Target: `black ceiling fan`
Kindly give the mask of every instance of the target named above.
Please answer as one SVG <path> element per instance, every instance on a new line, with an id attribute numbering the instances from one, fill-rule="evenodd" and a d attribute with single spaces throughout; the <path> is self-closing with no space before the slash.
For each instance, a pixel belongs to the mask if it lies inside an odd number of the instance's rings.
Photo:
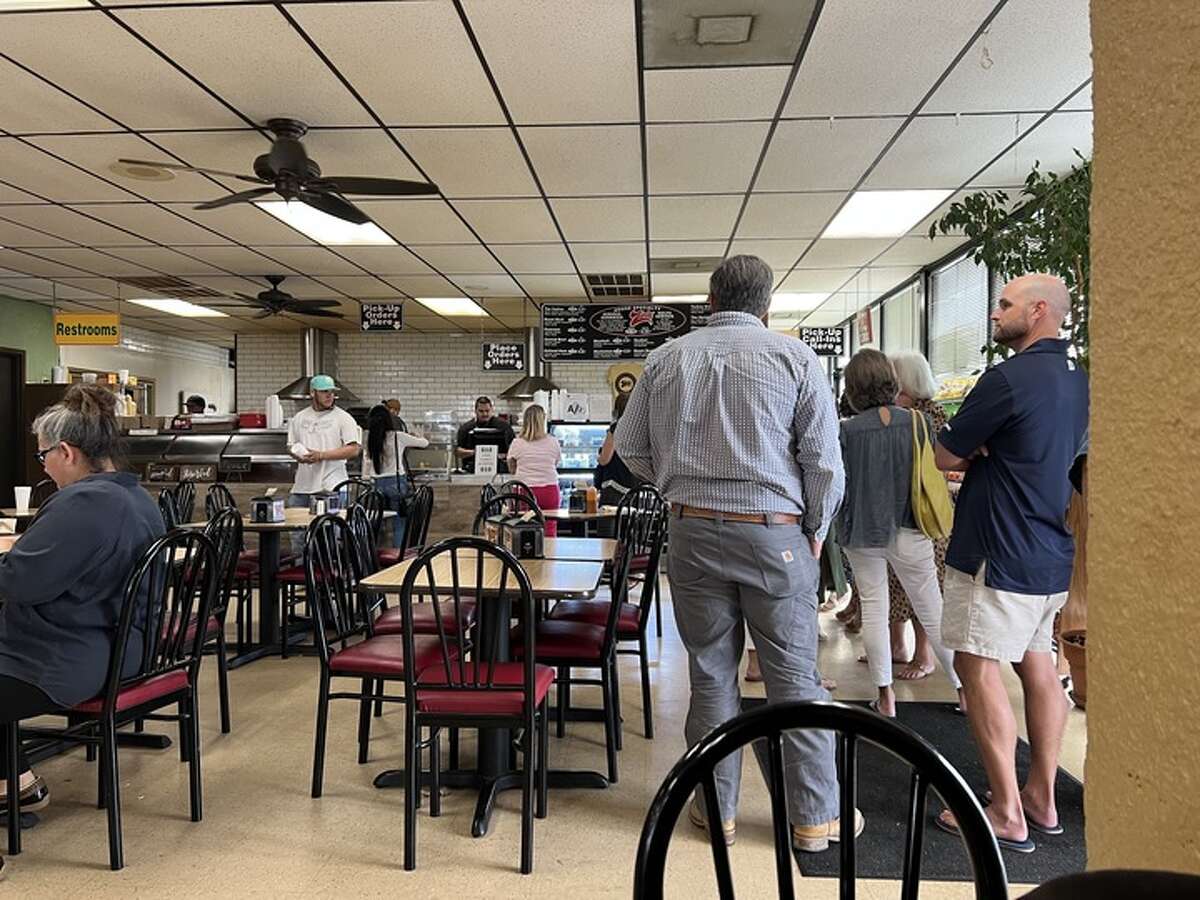
<path id="1" fill-rule="evenodd" d="M 292 295 L 279 289 L 286 276 L 278 275 L 266 275 L 266 280 L 272 285 L 269 289 L 261 292 L 255 296 L 241 293 L 234 293 L 237 297 L 254 307 L 260 310 L 253 318 L 260 319 L 286 313 L 329 318 L 345 318 L 341 313 L 330 311 L 328 307 L 339 306 L 339 301 L 332 299 L 319 299 L 313 300 L 297 299 Z M 218 307 L 232 307 L 233 304 L 209 303 L 204 305 Z"/>
<path id="2" fill-rule="evenodd" d="M 237 203 L 252 202 L 275 192 L 286 200 L 297 200 L 330 215 L 355 224 L 366 224 L 369 218 L 342 195 L 413 196 L 439 194 L 439 188 L 434 183 L 386 178 L 348 176 L 328 177 L 322 175 L 319 165 L 308 156 L 301 140 L 309 128 L 304 122 L 286 118 L 272 118 L 265 125 L 275 135 L 270 151 L 259 156 L 253 162 L 253 176 L 173 163 L 120 159 L 121 163 L 160 169 L 193 172 L 221 176 L 264 186 L 243 191 L 197 205 L 196 209 L 213 209 Z"/>

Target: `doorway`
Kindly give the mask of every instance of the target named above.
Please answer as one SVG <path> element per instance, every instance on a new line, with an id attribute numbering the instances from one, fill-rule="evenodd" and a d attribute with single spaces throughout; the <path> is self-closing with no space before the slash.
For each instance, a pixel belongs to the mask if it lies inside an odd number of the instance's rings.
<path id="1" fill-rule="evenodd" d="M 8 439 L 0 439 L 0 506 L 15 505 L 14 488 L 23 473 L 20 456 L 25 442 L 16 437 L 21 434 L 23 424 L 22 411 L 22 395 L 25 378 L 25 351 L 0 347 L 0 435 L 8 435 Z"/>

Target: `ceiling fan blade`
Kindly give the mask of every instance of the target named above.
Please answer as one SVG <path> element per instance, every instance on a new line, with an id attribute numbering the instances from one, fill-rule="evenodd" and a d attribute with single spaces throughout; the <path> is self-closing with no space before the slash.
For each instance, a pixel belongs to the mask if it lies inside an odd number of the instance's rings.
<path id="1" fill-rule="evenodd" d="M 170 170 L 191 172 L 214 175 L 260 184 L 271 183 L 255 176 L 241 174 L 206 168 L 196 167 L 179 164 L 122 158 L 117 161 L 125 164 Z"/>
<path id="2" fill-rule="evenodd" d="M 292 300 L 289 304 L 289 309 L 294 309 L 302 307 L 320 308 L 340 306 L 340 301 L 333 299 L 305 299 L 301 300 Z"/>
<path id="3" fill-rule="evenodd" d="M 323 309 L 315 308 L 303 308 L 289 307 L 284 311 L 294 314 L 317 317 L 344 318 L 342 314 Z"/>
<path id="4" fill-rule="evenodd" d="M 193 208 L 200 210 L 210 210 L 238 203 L 250 202 L 257 198 L 275 192 L 273 187 L 262 187 L 236 193 L 197 205 Z"/>
<path id="5" fill-rule="evenodd" d="M 270 310 L 269 309 L 258 313 L 252 317 L 258 319 L 262 319 L 276 315 L 276 311 Z"/>
<path id="6" fill-rule="evenodd" d="M 361 177 L 323 177 L 319 180 L 323 184 L 328 184 L 332 189 L 341 194 L 353 194 L 387 196 L 411 196 L 437 194 L 441 192 L 435 183 L 385 178 Z"/>
<path id="7" fill-rule="evenodd" d="M 354 224 L 366 224 L 372 220 L 348 201 L 332 193 L 324 193 L 307 189 L 299 192 L 297 197 L 304 203 L 327 214 Z"/>

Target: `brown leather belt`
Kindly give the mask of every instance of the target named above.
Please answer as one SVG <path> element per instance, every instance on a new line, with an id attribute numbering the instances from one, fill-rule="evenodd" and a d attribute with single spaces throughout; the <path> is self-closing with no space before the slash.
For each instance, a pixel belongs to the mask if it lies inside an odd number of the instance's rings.
<path id="1" fill-rule="evenodd" d="M 721 511 L 685 505 L 677 507 L 678 517 L 693 517 L 716 520 L 747 522 L 768 525 L 799 525 L 801 520 L 799 515 L 780 513 L 742 513 Z"/>

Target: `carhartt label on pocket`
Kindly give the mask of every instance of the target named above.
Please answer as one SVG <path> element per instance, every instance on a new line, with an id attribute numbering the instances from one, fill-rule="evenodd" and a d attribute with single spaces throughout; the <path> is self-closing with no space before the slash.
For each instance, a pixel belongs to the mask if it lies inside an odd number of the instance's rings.
<path id="1" fill-rule="evenodd" d="M 790 563 L 794 560 L 794 556 L 791 550 L 784 550 L 781 555 L 784 562 L 786 563 Z"/>

